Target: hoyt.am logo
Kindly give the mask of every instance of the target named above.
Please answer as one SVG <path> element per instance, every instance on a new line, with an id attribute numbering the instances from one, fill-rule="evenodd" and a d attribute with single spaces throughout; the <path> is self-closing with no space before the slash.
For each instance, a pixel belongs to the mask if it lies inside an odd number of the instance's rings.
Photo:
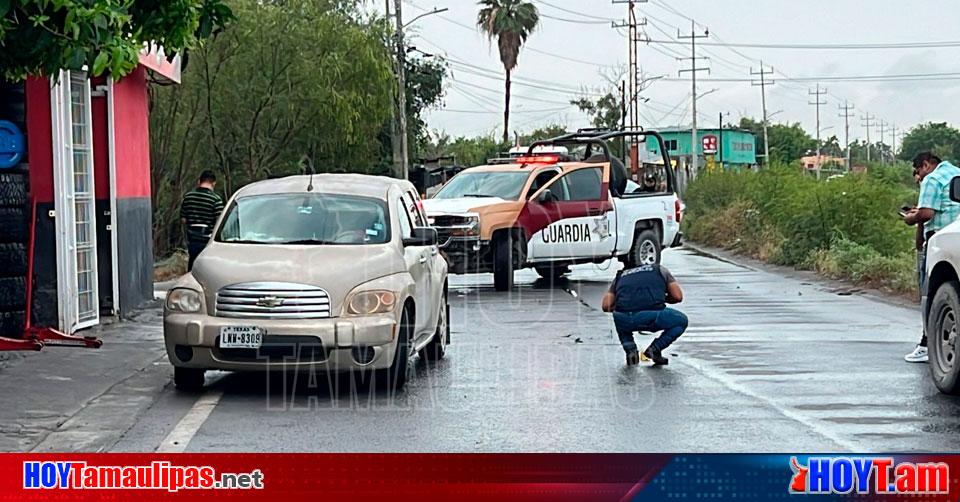
<path id="1" fill-rule="evenodd" d="M 815 494 L 945 494 L 949 493 L 949 465 L 942 462 L 903 462 L 895 463 L 893 457 L 809 457 L 803 466 L 795 457 L 791 457 L 790 464 L 793 474 L 789 487 L 790 493 Z"/>

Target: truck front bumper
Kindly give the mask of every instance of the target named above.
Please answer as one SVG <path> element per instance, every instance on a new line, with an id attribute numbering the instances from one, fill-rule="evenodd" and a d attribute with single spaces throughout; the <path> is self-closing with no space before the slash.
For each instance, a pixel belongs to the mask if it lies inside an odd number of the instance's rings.
<path id="1" fill-rule="evenodd" d="M 378 315 L 364 317 L 296 320 L 222 318 L 201 314 L 167 313 L 164 318 L 164 340 L 170 362 L 175 366 L 182 367 L 236 371 L 253 370 L 284 370 L 323 369 L 333 371 L 346 371 L 370 368 L 377 369 L 390 367 L 395 350 L 398 321 L 394 314 Z M 255 326 L 264 331 L 263 343 L 259 349 L 226 349 L 218 347 L 221 328 L 229 326 Z"/>
<path id="2" fill-rule="evenodd" d="M 440 247 L 449 265 L 449 272 L 459 274 L 488 272 L 492 271 L 492 258 L 490 242 L 482 240 L 478 237 L 451 237 Z"/>

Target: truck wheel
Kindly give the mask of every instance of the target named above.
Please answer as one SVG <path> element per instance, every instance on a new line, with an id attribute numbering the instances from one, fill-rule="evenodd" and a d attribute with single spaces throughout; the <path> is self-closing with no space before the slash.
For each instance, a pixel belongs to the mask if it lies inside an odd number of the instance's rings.
<path id="1" fill-rule="evenodd" d="M 0 176 L 0 206 L 13 207 L 17 207 L 22 208 L 28 203 L 26 175 L 19 173 L 2 173 Z"/>
<path id="2" fill-rule="evenodd" d="M 931 373 L 935 384 L 940 391 L 949 394 L 960 394 L 960 363 L 956 360 L 960 354 L 958 350 L 958 330 L 960 330 L 960 298 L 957 293 L 960 289 L 960 284 L 956 281 L 950 281 L 940 286 L 934 296 L 928 320 L 928 337 L 929 362 Z"/>
<path id="3" fill-rule="evenodd" d="M 536 271 L 542 278 L 550 280 L 556 280 L 561 278 L 565 274 L 569 272 L 569 266 L 562 265 L 560 266 L 546 266 L 536 267 Z"/>
<path id="4" fill-rule="evenodd" d="M 654 230 L 650 229 L 646 229 L 636 234 L 633 245 L 627 259 L 627 266 L 632 267 L 657 264 L 661 263 L 661 253 L 662 249 L 659 234 Z"/>
<path id="5" fill-rule="evenodd" d="M 503 232 L 501 236 L 495 241 L 493 253 L 494 283 L 496 291 L 509 291 L 513 286 L 514 266 L 513 255 L 513 235 L 509 232 Z"/>
<path id="6" fill-rule="evenodd" d="M 377 371 L 376 378 L 377 385 L 384 385 L 388 392 L 393 392 L 402 390 L 407 382 L 409 370 L 410 347 L 413 331 L 413 326 L 410 320 L 410 309 L 405 307 L 401 315 L 401 319 L 399 328 L 397 345 L 392 363 L 389 368 Z"/>
<path id="7" fill-rule="evenodd" d="M 435 333 L 433 337 L 424 348 L 420 350 L 419 354 L 422 360 L 430 362 L 436 362 L 443 358 L 445 354 L 445 346 L 449 341 L 449 336 L 448 305 L 446 292 L 444 292 L 440 309 L 439 317 Z"/>
<path id="8" fill-rule="evenodd" d="M 196 368 L 174 367 L 174 382 L 176 389 L 185 392 L 199 392 L 203 389 L 205 381 L 205 370 Z"/>

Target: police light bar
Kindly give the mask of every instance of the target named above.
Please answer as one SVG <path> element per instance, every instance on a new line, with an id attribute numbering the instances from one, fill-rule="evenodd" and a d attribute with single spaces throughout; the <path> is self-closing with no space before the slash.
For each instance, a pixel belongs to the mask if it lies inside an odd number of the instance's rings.
<path id="1" fill-rule="evenodd" d="M 516 161 L 521 164 L 557 164 L 560 160 L 560 155 L 536 155 L 534 156 L 522 156 L 517 158 Z"/>

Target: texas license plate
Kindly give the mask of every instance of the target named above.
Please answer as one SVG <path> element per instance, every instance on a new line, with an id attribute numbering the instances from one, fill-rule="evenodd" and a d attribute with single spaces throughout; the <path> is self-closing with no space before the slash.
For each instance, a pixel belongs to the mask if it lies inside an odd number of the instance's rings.
<path id="1" fill-rule="evenodd" d="M 220 328 L 219 348 L 238 348 L 255 349 L 261 346 L 263 339 L 263 331 L 260 327 L 246 326 L 228 326 Z"/>

